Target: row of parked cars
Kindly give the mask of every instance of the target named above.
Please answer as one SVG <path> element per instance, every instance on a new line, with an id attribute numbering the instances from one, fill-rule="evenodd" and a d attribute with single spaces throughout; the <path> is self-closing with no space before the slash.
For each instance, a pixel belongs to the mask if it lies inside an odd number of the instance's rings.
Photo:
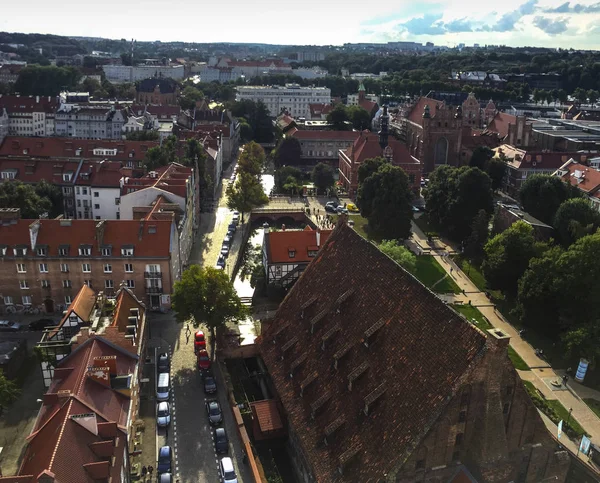
<path id="1" fill-rule="evenodd" d="M 226 258 L 228 257 L 233 241 L 234 236 L 237 230 L 237 227 L 240 221 L 240 213 L 237 211 L 233 211 L 232 222 L 228 226 L 228 231 L 226 235 L 223 240 L 221 249 L 219 257 L 216 264 L 216 268 L 222 270 L 225 268 L 226 262 Z"/>
<path id="2" fill-rule="evenodd" d="M 157 427 L 164 428 L 170 426 L 171 420 L 171 410 L 170 397 L 171 393 L 170 366 L 170 358 L 168 353 L 162 353 L 158 355 L 157 366 L 157 387 L 156 391 L 157 405 Z M 173 457 L 173 452 L 171 446 L 164 446 L 159 449 L 157 469 L 159 483 L 172 483 L 173 479 L 172 475 Z"/>
<path id="3" fill-rule="evenodd" d="M 45 329 L 48 327 L 52 327 L 58 325 L 58 322 L 52 319 L 48 318 L 43 318 L 33 321 L 27 325 L 24 325 L 17 322 L 6 320 L 0 320 L 0 331 L 5 332 L 15 332 L 27 329 L 31 331 L 40 331 Z"/>
<path id="4" fill-rule="evenodd" d="M 206 339 L 203 331 L 199 330 L 194 333 L 194 348 L 197 358 L 197 366 L 201 375 L 205 394 L 209 396 L 217 393 L 217 383 L 211 368 L 212 364 L 206 348 Z M 227 454 L 229 450 L 229 445 L 227 433 L 224 427 L 222 427 L 223 419 L 223 413 L 218 399 L 206 397 L 205 406 L 208 419 L 212 429 L 217 454 Z M 224 483 L 237 483 L 237 476 L 231 458 L 226 456 L 219 460 L 219 465 L 220 477 Z"/>

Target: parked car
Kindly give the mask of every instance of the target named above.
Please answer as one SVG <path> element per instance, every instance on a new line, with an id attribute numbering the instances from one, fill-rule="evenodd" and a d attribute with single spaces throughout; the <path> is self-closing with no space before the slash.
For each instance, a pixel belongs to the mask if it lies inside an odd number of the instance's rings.
<path id="1" fill-rule="evenodd" d="M 236 224 L 236 225 L 239 224 L 240 218 L 240 213 L 238 211 L 234 211 L 233 214 L 232 222 Z"/>
<path id="2" fill-rule="evenodd" d="M 157 406 L 157 427 L 166 427 L 170 425 L 171 417 L 170 411 L 170 407 L 169 403 L 165 401 L 166 402 L 159 402 Z"/>
<path id="3" fill-rule="evenodd" d="M 348 203 L 347 206 L 347 210 L 350 212 L 356 213 L 360 211 L 358 207 L 353 203 Z"/>
<path id="4" fill-rule="evenodd" d="M 223 245 L 231 246 L 232 238 L 228 237 L 230 236 L 225 236 L 223 240 Z"/>
<path id="5" fill-rule="evenodd" d="M 233 231 L 233 233 L 235 233 L 237 229 L 237 228 L 236 224 L 232 222 L 228 226 L 228 231 Z"/>
<path id="6" fill-rule="evenodd" d="M 228 256 L 229 252 L 229 245 L 223 243 L 220 253 L 221 253 L 221 256 L 226 257 Z"/>
<path id="7" fill-rule="evenodd" d="M 207 400 L 205 403 L 206 409 L 210 424 L 215 425 L 221 423 L 223 419 L 222 411 L 221 410 L 220 403 L 216 400 Z"/>
<path id="8" fill-rule="evenodd" d="M 226 236 L 230 238 L 231 239 L 233 239 L 235 232 L 235 230 L 230 229 L 229 228 Z"/>
<path id="9" fill-rule="evenodd" d="M 46 318 L 42 318 L 32 322 L 28 325 L 29 330 L 34 331 L 39 331 L 43 330 L 47 327 L 49 327 L 57 325 L 57 321 L 56 323 L 53 319 Z"/>
<path id="10" fill-rule="evenodd" d="M 222 256 L 224 255 L 220 255 L 216 263 L 216 268 L 220 268 L 221 270 L 225 268 L 225 258 Z"/>
<path id="11" fill-rule="evenodd" d="M 217 390 L 217 386 L 216 381 L 213 375 L 211 374 L 205 374 L 203 377 L 204 392 L 207 394 L 212 394 L 216 392 Z"/>
<path id="12" fill-rule="evenodd" d="M 162 373 L 169 372 L 170 367 L 170 363 L 169 354 L 167 353 L 162 353 L 158 355 L 158 361 L 157 365 L 159 374 Z"/>
<path id="13" fill-rule="evenodd" d="M 194 335 L 194 351 L 197 352 L 200 350 L 204 350 L 206 347 L 206 341 L 204 333 L 202 330 L 197 330 Z"/>
<path id="14" fill-rule="evenodd" d="M 173 480 L 172 475 L 169 471 L 169 473 L 163 473 L 159 475 L 158 483 L 173 483 Z"/>
<path id="15" fill-rule="evenodd" d="M 326 206 L 334 206 L 332 207 L 337 208 L 338 205 L 339 207 L 339 202 L 336 200 L 332 200 L 334 201 L 328 201 L 326 204 Z"/>
<path id="16" fill-rule="evenodd" d="M 21 330 L 21 326 L 19 323 L 11 321 L 5 320 L 0 320 L 0 330 L 5 331 L 19 331 Z"/>
<path id="17" fill-rule="evenodd" d="M 216 428 L 214 431 L 214 437 L 216 452 L 219 453 L 228 453 L 229 446 L 228 445 L 228 439 L 227 434 L 225 428 Z"/>
<path id="18" fill-rule="evenodd" d="M 198 369 L 202 371 L 209 370 L 211 366 L 211 362 L 207 351 L 205 350 L 201 350 L 198 352 L 197 359 L 197 363 Z"/>
<path id="19" fill-rule="evenodd" d="M 341 206 L 337 206 L 336 211 L 339 214 L 348 214 L 348 209 L 340 205 Z"/>
<path id="20" fill-rule="evenodd" d="M 235 472 L 231 458 L 227 457 L 223 457 L 220 462 L 219 465 L 221 476 L 223 483 L 237 483 L 237 476 Z"/>
<path id="21" fill-rule="evenodd" d="M 170 398 L 170 374 L 167 372 L 158 374 L 157 392 L 156 396 L 158 401 L 162 402 L 163 401 L 168 401 Z"/>
<path id="22" fill-rule="evenodd" d="M 326 212 L 336 214 L 337 212 L 336 207 L 335 207 L 332 205 L 327 205 L 326 204 L 325 209 Z"/>
<path id="23" fill-rule="evenodd" d="M 159 474 L 166 473 L 170 473 L 172 470 L 172 448 L 169 446 L 164 446 L 159 449 L 158 460 L 157 471 Z"/>

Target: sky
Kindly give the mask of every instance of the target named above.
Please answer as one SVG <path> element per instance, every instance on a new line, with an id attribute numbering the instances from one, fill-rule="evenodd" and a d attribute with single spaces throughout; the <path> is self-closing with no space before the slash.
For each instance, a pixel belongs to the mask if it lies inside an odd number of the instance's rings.
<path id="1" fill-rule="evenodd" d="M 231 0 L 227 2 L 173 1 L 146 0 L 142 2 L 107 0 L 99 3 L 88 0 L 63 0 L 60 5 L 46 0 L 18 0 L 4 3 L 0 17 L 0 31 L 133 39 L 140 41 L 235 42 L 305 45 L 340 45 L 344 43 L 401 41 L 432 42 L 437 45 L 455 46 L 459 43 L 484 45 L 537 46 L 583 49 L 600 49 L 600 2 L 551 0 L 503 0 L 499 2 L 487 2 L 472 0 L 379 0 L 371 4 L 367 1 L 309 0 L 286 2 L 271 0 Z"/>

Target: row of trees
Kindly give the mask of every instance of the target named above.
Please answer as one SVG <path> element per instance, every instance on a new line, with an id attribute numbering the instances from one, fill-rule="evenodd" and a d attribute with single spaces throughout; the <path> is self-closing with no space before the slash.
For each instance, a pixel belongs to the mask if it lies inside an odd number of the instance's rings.
<path id="1" fill-rule="evenodd" d="M 62 191 L 59 187 L 44 180 L 34 184 L 26 184 L 17 180 L 0 183 L 0 208 L 20 208 L 22 218 L 29 219 L 39 218 L 46 215 L 50 218 L 55 218 L 64 212 Z"/>
<path id="2" fill-rule="evenodd" d="M 327 116 L 327 122 L 332 124 L 332 130 L 349 130 L 354 129 L 361 130 L 370 129 L 371 125 L 371 114 L 361 107 L 356 105 L 347 106 L 343 104 L 339 103 L 334 108 Z"/>
<path id="3" fill-rule="evenodd" d="M 268 203 L 268 198 L 264 191 L 261 181 L 261 175 L 264 169 L 266 160 L 265 152 L 261 146 L 255 142 L 251 142 L 245 145 L 238 161 L 238 170 L 235 183 L 229 184 L 226 191 L 227 199 L 227 204 L 230 209 L 238 210 L 242 215 L 242 223 L 244 218 L 244 213 L 249 213 L 255 208 Z"/>
<path id="4" fill-rule="evenodd" d="M 318 192 L 324 194 L 329 189 L 333 188 L 335 182 L 333 169 L 327 163 L 318 163 L 310 173 L 306 173 L 293 166 L 282 166 L 276 170 L 274 178 L 276 192 L 281 193 L 295 195 L 299 194 L 307 182 L 312 181 Z"/>

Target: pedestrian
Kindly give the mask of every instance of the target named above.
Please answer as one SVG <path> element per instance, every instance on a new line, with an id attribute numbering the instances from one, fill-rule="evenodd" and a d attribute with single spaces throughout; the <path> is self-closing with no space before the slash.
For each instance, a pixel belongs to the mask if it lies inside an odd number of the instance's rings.
<path id="1" fill-rule="evenodd" d="M 454 273 L 453 272 L 453 267 L 450 267 L 450 274 Z"/>
<path id="2" fill-rule="evenodd" d="M 143 466 L 141 472 L 142 477 L 146 478 L 145 477 L 148 471 L 146 466 Z"/>
<path id="3" fill-rule="evenodd" d="M 152 474 L 154 469 L 152 465 L 149 465 L 148 468 L 148 473 L 151 478 L 152 476 Z"/>

